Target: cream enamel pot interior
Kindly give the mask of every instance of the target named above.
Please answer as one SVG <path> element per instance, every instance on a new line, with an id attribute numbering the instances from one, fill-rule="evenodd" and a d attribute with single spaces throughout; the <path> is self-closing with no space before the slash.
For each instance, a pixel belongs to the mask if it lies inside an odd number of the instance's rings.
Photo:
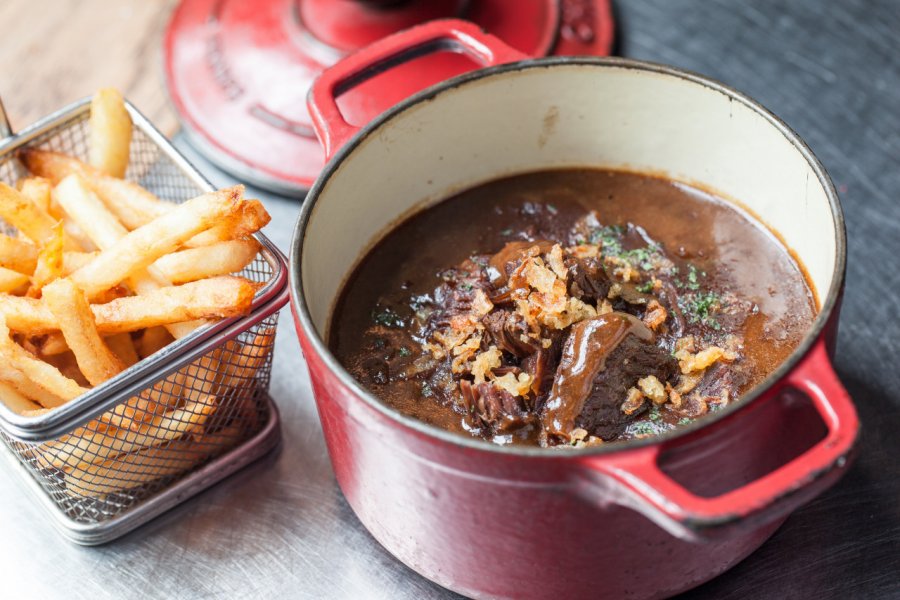
<path id="1" fill-rule="evenodd" d="M 827 342 L 834 332 L 844 273 L 845 245 L 841 210 L 831 182 L 809 149 L 782 123 L 751 99 L 708 79 L 668 67 L 621 59 L 559 58 L 519 61 L 513 51 L 463 21 L 439 21 L 392 36 L 327 70 L 310 95 L 310 108 L 331 160 L 306 198 L 292 244 L 292 306 L 337 481 L 360 520 L 389 551 L 421 574 L 449 588 L 476 597 L 538 598 L 567 595 L 662 597 L 693 587 L 729 568 L 759 546 L 793 510 L 834 483 L 847 467 L 858 429 L 854 407 L 830 367 Z M 397 221 L 458 191 L 513 173 L 582 165 L 664 173 L 674 179 L 701 184 L 739 201 L 779 233 L 805 266 L 821 301 L 821 312 L 807 338 L 786 363 L 739 402 L 666 436 L 569 452 L 492 445 L 435 429 L 389 410 L 350 377 L 330 353 L 325 342 L 330 316 L 342 285 L 364 253 Z M 488 66 L 428 89 L 396 106 L 359 131 L 344 122 L 333 98 L 376 72 L 430 50 L 462 50 Z"/>

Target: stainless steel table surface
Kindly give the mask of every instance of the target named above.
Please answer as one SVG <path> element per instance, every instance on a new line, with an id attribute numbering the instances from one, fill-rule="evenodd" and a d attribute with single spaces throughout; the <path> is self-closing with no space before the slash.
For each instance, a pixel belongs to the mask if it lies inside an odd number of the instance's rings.
<path id="1" fill-rule="evenodd" d="M 824 162 L 842 192 L 850 241 L 848 288 L 842 316 L 837 369 L 858 402 L 864 427 L 861 457 L 846 478 L 826 494 L 795 514 L 766 545 L 730 572 L 684 596 L 694 598 L 900 598 L 900 370 L 898 366 L 900 259 L 900 52 L 900 2 L 893 0 L 774 1 L 626 0 L 617 3 L 621 54 L 693 69 L 725 81 L 761 100 L 802 134 Z M 281 450 L 117 542 L 98 548 L 77 547 L 60 538 L 6 467 L 0 472 L 0 598 L 339 598 L 408 599 L 456 597 L 398 563 L 367 534 L 344 501 L 332 474 L 289 312 L 283 312 L 279 328 L 271 392 L 282 413 L 284 441 Z M 298 201 L 262 196 L 274 219 L 266 231 L 282 249 L 288 249 Z M 233 180 L 189 153 L 217 185 Z"/>

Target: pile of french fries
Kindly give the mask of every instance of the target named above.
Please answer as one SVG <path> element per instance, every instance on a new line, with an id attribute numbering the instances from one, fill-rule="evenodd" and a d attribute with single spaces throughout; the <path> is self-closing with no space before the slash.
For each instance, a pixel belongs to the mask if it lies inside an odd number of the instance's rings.
<path id="1" fill-rule="evenodd" d="M 258 284 L 235 274 L 254 260 L 261 246 L 251 235 L 270 220 L 260 202 L 244 198 L 242 185 L 213 192 L 176 204 L 164 201 L 126 177 L 133 126 L 120 93 L 107 88 L 96 93 L 91 104 L 88 163 L 64 154 L 35 149 L 21 150 L 19 158 L 32 175 L 11 186 L 0 182 L 0 217 L 17 232 L 0 236 L 0 400 L 14 412 L 28 416 L 42 415 L 75 399 L 213 319 L 248 314 Z M 271 346 L 254 339 L 244 347 L 234 340 L 65 437 L 35 447 L 36 459 L 44 467 L 57 469 L 66 475 L 67 486 L 84 495 L 104 495 L 189 469 L 221 448 L 223 439 L 239 437 L 230 427 L 240 418 L 252 418 L 253 406 L 226 406 L 234 388 L 251 379 Z M 274 335 L 274 331 L 262 331 L 258 336 Z"/>

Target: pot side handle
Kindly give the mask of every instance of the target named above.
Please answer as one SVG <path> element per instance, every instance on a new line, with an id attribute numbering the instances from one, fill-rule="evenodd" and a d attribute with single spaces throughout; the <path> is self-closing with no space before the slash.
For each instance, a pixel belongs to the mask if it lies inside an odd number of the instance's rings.
<path id="1" fill-rule="evenodd" d="M 857 437 L 859 425 L 855 408 L 847 392 L 838 379 L 826 351 L 824 342 L 820 340 L 798 366 L 787 375 L 784 382 L 759 401 L 772 401 L 786 388 L 794 388 L 808 396 L 827 427 L 827 432 L 824 438 L 805 452 L 782 466 L 754 481 L 716 497 L 701 497 L 691 492 L 661 470 L 657 461 L 666 449 L 666 444 L 658 444 L 617 455 L 586 458 L 583 462 L 586 466 L 611 478 L 626 490 L 633 502 L 628 503 L 674 535 L 684 539 L 695 540 L 719 537 L 736 528 L 758 527 L 785 516 L 832 485 L 846 464 Z M 732 416 L 740 420 L 741 412 Z"/>
<path id="2" fill-rule="evenodd" d="M 527 59 L 526 55 L 512 48 L 496 37 L 488 34 L 470 22 L 454 19 L 444 19 L 429 22 L 388 36 L 348 56 L 324 71 L 312 85 L 307 100 L 308 107 L 316 133 L 325 149 L 326 162 L 360 129 L 348 123 L 341 113 L 336 101 L 337 97 L 369 79 L 394 67 L 419 57 L 440 51 L 464 53 L 484 67 Z"/>

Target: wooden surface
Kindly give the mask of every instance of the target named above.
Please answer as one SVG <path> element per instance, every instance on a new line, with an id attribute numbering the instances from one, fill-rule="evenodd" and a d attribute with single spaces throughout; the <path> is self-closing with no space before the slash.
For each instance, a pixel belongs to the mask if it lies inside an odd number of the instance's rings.
<path id="1" fill-rule="evenodd" d="M 170 13 L 178 0 L 1 0 L 0 5 L 0 94 L 14 129 L 20 129 L 42 116 L 70 102 L 92 93 L 99 87 L 112 86 L 118 88 L 166 134 L 171 135 L 177 128 L 177 119 L 166 97 L 161 60 L 161 37 Z"/>

